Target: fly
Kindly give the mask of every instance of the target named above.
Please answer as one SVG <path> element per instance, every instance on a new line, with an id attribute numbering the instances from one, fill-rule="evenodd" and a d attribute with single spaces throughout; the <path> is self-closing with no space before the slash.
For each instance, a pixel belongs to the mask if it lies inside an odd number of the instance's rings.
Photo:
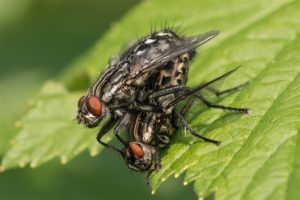
<path id="1" fill-rule="evenodd" d="M 150 34 L 130 47 L 118 58 L 114 59 L 109 63 L 107 68 L 89 88 L 87 94 L 79 99 L 78 103 L 77 122 L 81 123 L 90 128 L 97 127 L 106 115 L 110 117 L 101 128 L 97 136 L 97 141 L 103 145 L 121 154 L 126 161 L 129 168 L 139 171 L 147 171 L 151 173 L 152 171 L 161 168 L 159 152 L 161 147 L 168 146 L 173 133 L 179 126 L 184 127 L 194 136 L 208 142 L 216 144 L 220 144 L 220 142 L 203 136 L 192 128 L 185 119 L 184 117 L 196 100 L 200 101 L 211 108 L 215 108 L 235 111 L 246 114 L 250 111 L 246 108 L 238 108 L 225 106 L 212 103 L 201 94 L 202 89 L 209 89 L 212 84 L 227 77 L 239 68 L 232 70 L 206 83 L 201 84 L 193 89 L 186 87 L 190 62 L 194 58 L 196 49 L 198 47 L 215 37 L 219 31 L 211 31 L 201 35 L 189 37 L 182 37 L 178 35 L 170 29 L 166 29 L 159 32 L 155 32 Z M 102 141 L 101 139 L 111 128 L 119 141 L 124 145 L 123 150 Z M 211 89 L 211 92 L 217 95 L 229 92 L 241 88 L 244 84 L 222 92 Z M 122 138 L 120 134 L 125 128 L 128 133 L 129 140 L 127 141 Z M 184 102 L 184 105 L 178 112 L 177 105 L 180 102 Z"/>
<path id="2" fill-rule="evenodd" d="M 218 34 L 218 31 L 211 31 L 204 34 L 190 37 L 180 37 L 175 32 L 170 29 L 165 29 L 161 31 L 152 33 L 143 39 L 133 45 L 118 58 L 109 63 L 107 68 L 89 88 L 87 94 L 79 99 L 78 103 L 77 122 L 85 125 L 86 127 L 93 128 L 98 126 L 105 116 L 110 116 L 101 128 L 97 136 L 98 142 L 109 148 L 116 149 L 109 144 L 104 143 L 101 139 L 108 131 L 115 127 L 113 132 L 120 141 L 124 143 L 119 135 L 121 131 L 130 121 L 130 113 L 135 112 L 161 112 L 164 108 L 151 105 L 145 101 L 150 93 L 159 92 L 150 87 L 150 90 L 143 90 L 149 87 L 151 80 L 156 79 L 158 72 L 168 65 L 168 63 L 184 54 L 195 51 L 195 49 L 213 38 Z"/>

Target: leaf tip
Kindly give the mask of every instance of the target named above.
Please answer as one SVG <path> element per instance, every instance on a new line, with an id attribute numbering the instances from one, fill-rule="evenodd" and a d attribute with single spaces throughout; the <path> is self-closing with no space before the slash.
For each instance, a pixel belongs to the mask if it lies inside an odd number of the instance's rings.
<path id="1" fill-rule="evenodd" d="M 153 195 L 155 195 L 155 190 L 152 190 L 151 193 Z"/>
<path id="2" fill-rule="evenodd" d="M 185 180 L 183 183 L 184 186 L 187 186 L 188 184 L 187 180 L 186 182 Z"/>
<path id="3" fill-rule="evenodd" d="M 32 161 L 30 164 L 30 165 L 31 168 L 35 168 L 37 166 L 37 162 L 36 161 Z"/>
<path id="4" fill-rule="evenodd" d="M 21 160 L 19 163 L 19 167 L 22 168 L 24 168 L 26 164 L 25 161 Z"/>
<path id="5" fill-rule="evenodd" d="M 90 150 L 90 155 L 91 157 L 95 157 L 98 153 L 97 149 L 95 148 Z"/>
<path id="6" fill-rule="evenodd" d="M 180 174 L 177 173 L 173 176 L 176 178 L 178 178 Z"/>
<path id="7" fill-rule="evenodd" d="M 161 179 L 163 183 L 164 182 L 166 181 L 166 178 L 163 178 Z"/>
<path id="8" fill-rule="evenodd" d="M 66 156 L 61 156 L 60 159 L 61 164 L 63 164 L 63 165 L 67 163 L 67 161 L 68 161 Z"/>
<path id="9" fill-rule="evenodd" d="M 4 166 L 2 165 L 0 165 L 0 172 L 4 172 L 5 170 Z"/>

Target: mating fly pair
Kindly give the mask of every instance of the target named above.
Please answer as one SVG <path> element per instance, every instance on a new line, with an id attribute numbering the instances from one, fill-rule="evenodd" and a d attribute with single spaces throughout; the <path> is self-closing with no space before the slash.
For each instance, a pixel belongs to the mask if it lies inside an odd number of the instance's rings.
<path id="1" fill-rule="evenodd" d="M 189 37 L 182 37 L 178 35 L 171 29 L 163 29 L 162 31 L 152 33 L 128 48 L 121 56 L 110 61 L 107 68 L 89 88 L 87 94 L 79 99 L 78 103 L 77 122 L 82 123 L 87 127 L 92 128 L 98 126 L 105 116 L 110 116 L 101 128 L 97 136 L 97 141 L 103 145 L 121 154 L 126 161 L 129 168 L 138 171 L 147 171 L 149 172 L 161 168 L 159 152 L 160 148 L 169 144 L 173 132 L 180 126 L 185 127 L 189 130 L 191 134 L 208 142 L 219 144 L 220 142 L 203 136 L 190 127 L 184 117 L 195 100 L 199 100 L 209 107 L 237 111 L 243 113 L 248 113 L 249 109 L 230 107 L 214 104 L 201 95 L 201 90 L 207 88 L 217 95 L 238 89 L 245 84 L 222 92 L 218 92 L 210 88 L 211 84 L 225 78 L 238 69 L 231 70 L 225 74 L 199 86 L 193 89 L 186 87 L 189 65 L 195 54 L 195 49 L 215 37 L 219 31 L 211 31 L 201 35 Z M 116 137 L 125 147 L 121 149 L 103 142 L 101 138 L 112 129 Z M 183 101 L 184 105 L 180 111 L 176 111 L 176 105 Z M 125 130 L 127 133 L 127 139 L 124 139 L 120 134 Z"/>

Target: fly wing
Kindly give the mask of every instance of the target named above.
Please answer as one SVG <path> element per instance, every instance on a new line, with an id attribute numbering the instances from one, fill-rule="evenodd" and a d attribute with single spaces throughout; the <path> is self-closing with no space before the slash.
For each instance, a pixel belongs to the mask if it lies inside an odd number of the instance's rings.
<path id="1" fill-rule="evenodd" d="M 189 52 L 193 50 L 212 39 L 213 38 L 220 32 L 216 30 L 214 30 L 204 34 L 196 36 L 188 37 L 184 39 L 178 44 L 174 45 L 174 46 L 153 59 L 148 61 L 147 63 L 143 63 L 142 66 L 137 67 L 133 72 L 129 75 L 127 83 L 131 83 L 138 79 L 140 77 L 150 73 L 154 70 L 164 65 L 171 60 L 184 53 Z"/>

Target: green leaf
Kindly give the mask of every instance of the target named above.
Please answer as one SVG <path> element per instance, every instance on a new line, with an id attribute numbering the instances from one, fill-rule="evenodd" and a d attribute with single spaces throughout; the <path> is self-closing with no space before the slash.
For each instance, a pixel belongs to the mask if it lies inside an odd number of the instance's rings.
<path id="1" fill-rule="evenodd" d="M 61 163 L 64 164 L 71 159 L 87 148 L 90 149 L 91 155 L 95 155 L 101 150 L 95 140 L 94 130 L 88 129 L 84 129 L 83 127 L 79 127 L 74 119 L 75 117 L 75 112 L 74 105 L 76 105 L 78 99 L 79 93 L 75 92 L 68 92 L 61 84 L 54 82 L 47 82 L 39 94 L 29 101 L 31 107 L 27 114 L 17 123 L 17 126 L 21 128 L 21 130 L 15 139 L 11 142 L 12 146 L 3 159 L 1 168 L 2 170 L 17 166 L 23 167 L 29 163 L 32 168 L 33 168 L 55 157 L 60 157 Z"/>
<path id="2" fill-rule="evenodd" d="M 250 84 L 237 93 L 221 98 L 219 104 L 239 107 L 250 107 L 253 113 L 249 116 L 214 109 L 204 110 L 199 106 L 191 112 L 189 119 L 192 126 L 205 136 L 223 141 L 219 147 L 198 140 L 179 131 L 171 146 L 164 150 L 162 156 L 163 168 L 152 174 L 150 182 L 154 193 L 162 182 L 172 175 L 176 177 L 185 172 L 185 184 L 193 182 L 195 190 L 199 197 L 205 197 L 213 193 L 216 199 L 300 199 L 298 187 L 300 183 L 300 141 L 299 137 L 300 121 L 300 2 L 291 0 L 242 1 L 238 0 L 222 1 L 156 1 L 143 2 L 126 15 L 121 21 L 113 25 L 111 29 L 87 54 L 76 61 L 70 67 L 61 77 L 70 89 L 82 88 L 84 77 L 92 79 L 104 68 L 109 57 L 116 54 L 125 42 L 131 40 L 137 33 L 141 35 L 146 34 L 155 23 L 162 23 L 167 20 L 188 29 L 186 35 L 197 34 L 214 29 L 222 30 L 220 36 L 199 49 L 199 53 L 191 67 L 188 86 L 193 86 L 218 76 L 240 65 L 244 66 L 224 82 L 223 89 L 229 88 L 249 80 Z M 35 99 L 36 105 L 21 119 L 22 127 L 14 145 L 3 159 L 2 166 L 7 168 L 29 162 L 34 166 L 46 161 L 56 156 L 63 156 L 64 159 L 69 160 L 86 148 L 99 150 L 94 139 L 97 130 L 86 130 L 70 121 L 75 116 L 77 99 L 83 92 L 69 92 L 61 84 L 48 84 Z"/>

